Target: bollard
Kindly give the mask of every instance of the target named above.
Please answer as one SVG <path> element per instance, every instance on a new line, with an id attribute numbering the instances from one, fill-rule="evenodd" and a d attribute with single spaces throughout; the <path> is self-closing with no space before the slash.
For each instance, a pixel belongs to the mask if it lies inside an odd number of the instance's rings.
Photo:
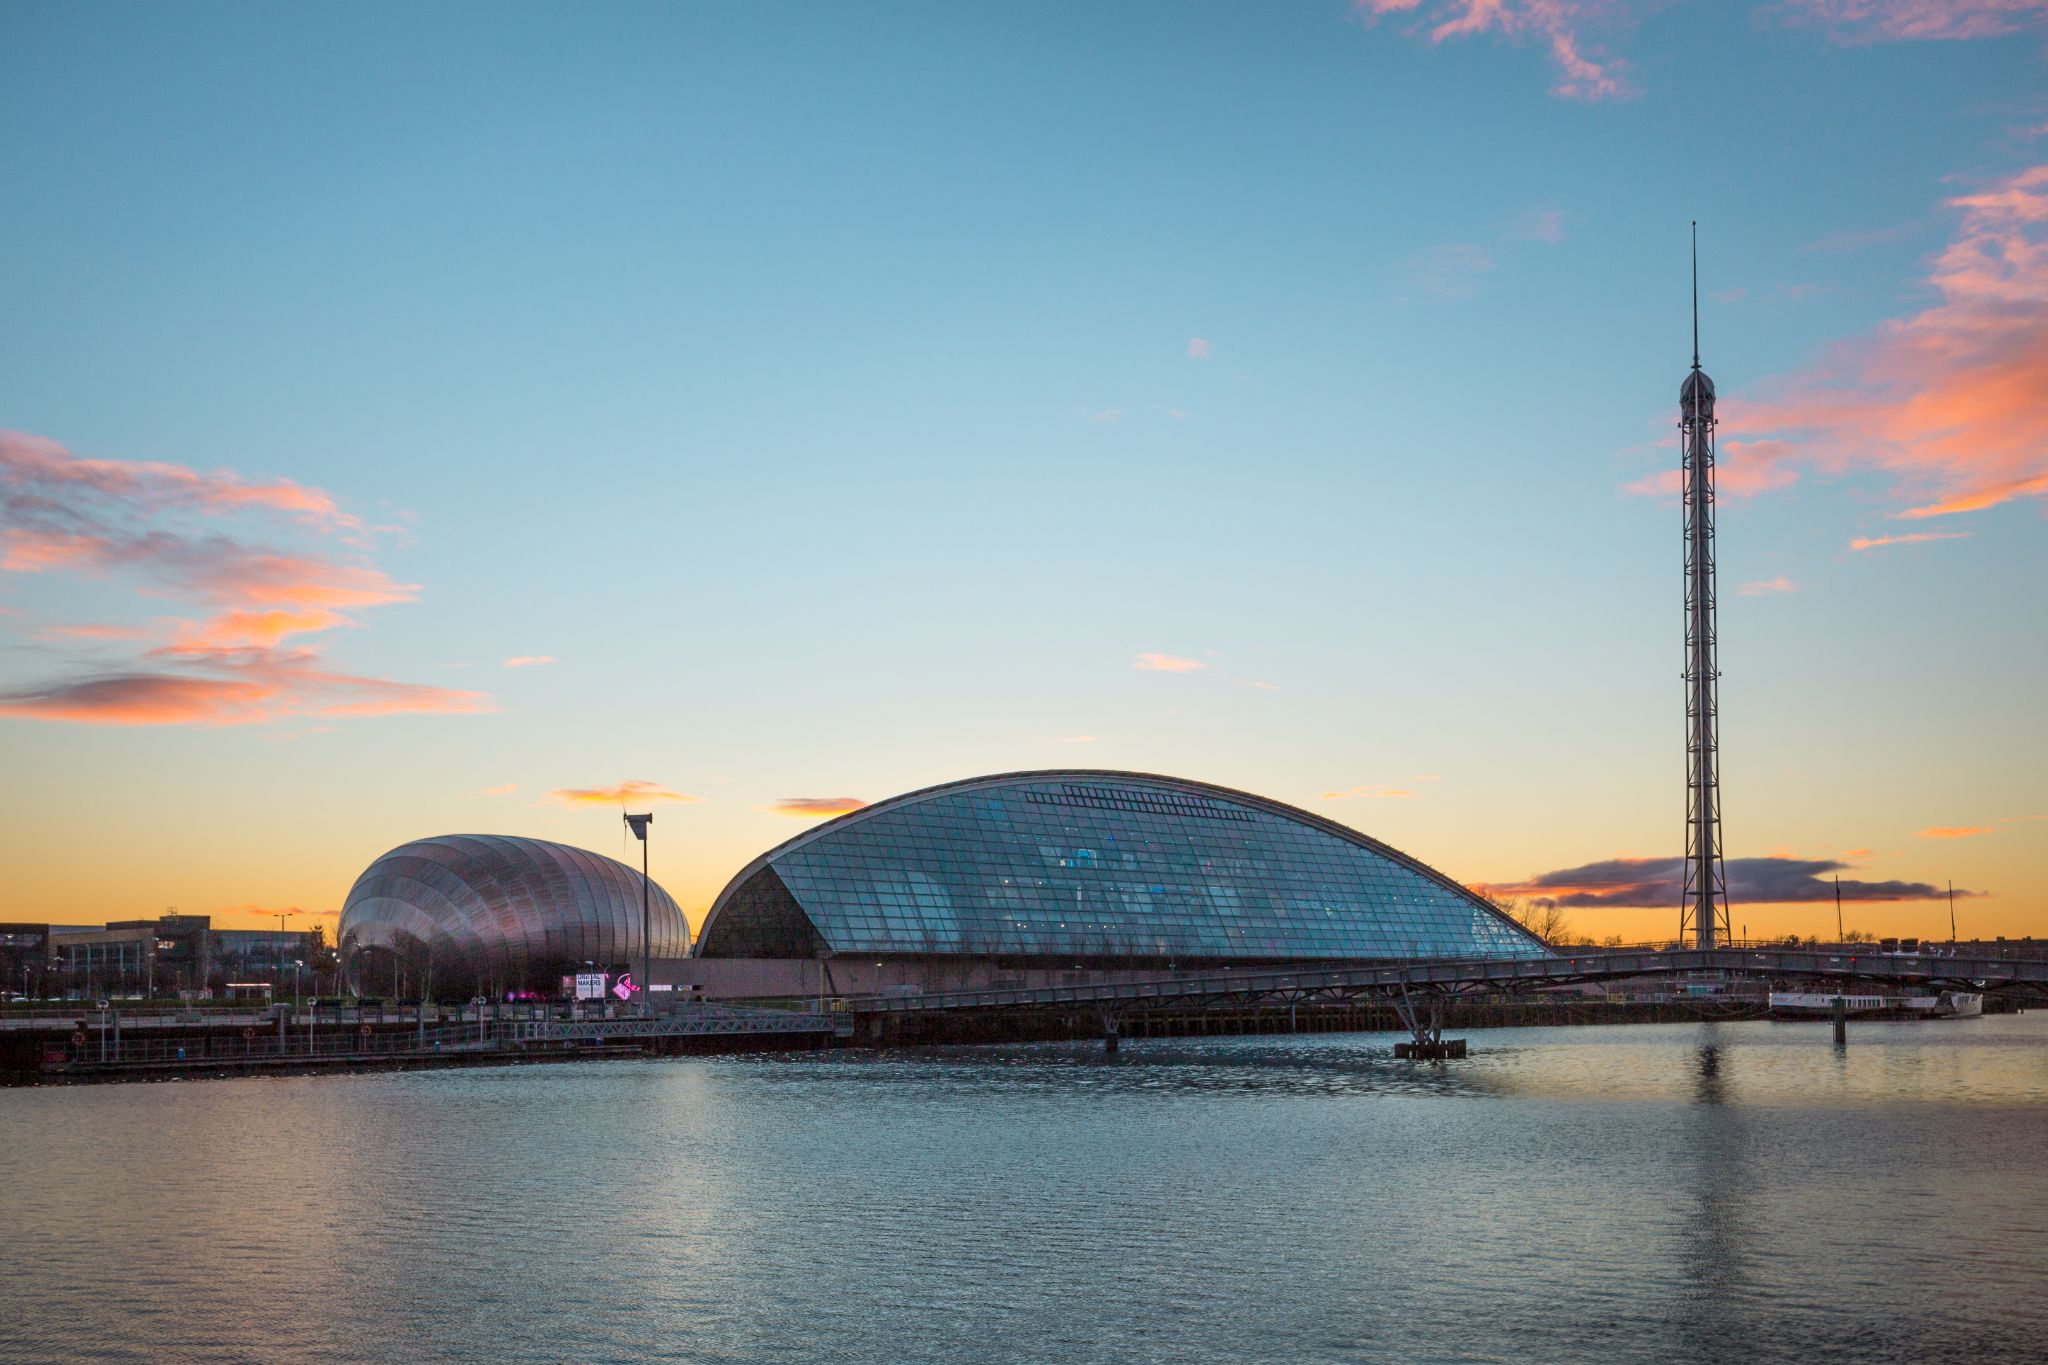
<path id="1" fill-rule="evenodd" d="M 1845 1046 L 1847 1039 L 1847 1009 L 1846 1000 L 1838 994 L 1832 1001 L 1833 1040 L 1836 1047 Z"/>
<path id="2" fill-rule="evenodd" d="M 1115 1055 L 1119 1048 L 1119 1021 L 1114 1015 L 1104 1012 L 1102 1016 L 1104 1050 L 1107 1055 Z"/>

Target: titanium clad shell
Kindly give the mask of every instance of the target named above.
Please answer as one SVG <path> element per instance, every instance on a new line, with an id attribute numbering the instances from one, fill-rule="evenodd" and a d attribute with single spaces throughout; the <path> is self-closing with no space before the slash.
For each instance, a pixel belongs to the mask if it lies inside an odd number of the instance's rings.
<path id="1" fill-rule="evenodd" d="M 337 939 L 350 988 L 366 994 L 397 993 L 401 978 L 415 995 L 425 980 L 435 996 L 501 995 L 512 991 L 557 992 L 561 977 L 589 967 L 608 970 L 640 961 L 641 872 L 586 850 L 542 840 L 494 835 L 448 835 L 412 841 L 379 857 L 358 877 L 344 904 Z M 679 958 L 690 951 L 687 924 L 678 906 L 659 885 L 649 883 L 653 956 Z"/>

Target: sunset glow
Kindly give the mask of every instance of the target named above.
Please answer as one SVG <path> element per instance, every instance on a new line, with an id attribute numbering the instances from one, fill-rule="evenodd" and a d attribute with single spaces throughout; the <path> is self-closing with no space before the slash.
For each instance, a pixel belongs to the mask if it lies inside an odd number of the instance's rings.
<path id="1" fill-rule="evenodd" d="M 1718 388 L 1717 541 L 1724 824 L 1736 919 L 1755 933 L 1835 932 L 1835 883 L 1869 932 L 1947 935 L 1950 883 L 1963 933 L 2048 932 L 2048 636 L 2039 619 L 2048 570 L 2048 0 L 1388 0 L 1194 7 L 812 8 L 795 24 L 745 6 L 526 11 L 288 7 L 266 16 L 56 7 L 11 24 L 0 139 L 11 195 L 0 244 L 19 263 L 0 343 L 0 725 L 8 760 L 0 918 L 79 925 L 180 910 L 256 927 L 269 905 L 327 914 L 371 859 L 410 840 L 468 831 L 557 841 L 648 866 L 693 921 L 757 854 L 871 802 L 974 775 L 1078 767 L 1168 774 L 1259 794 L 1350 825 L 1472 887 L 1566 910 L 1575 933 L 1642 941 L 1674 932 L 1686 834 L 1677 397 L 1694 345 L 1688 224 L 1699 222 L 1699 347 Z M 663 806 L 642 849 L 618 819 Z"/>

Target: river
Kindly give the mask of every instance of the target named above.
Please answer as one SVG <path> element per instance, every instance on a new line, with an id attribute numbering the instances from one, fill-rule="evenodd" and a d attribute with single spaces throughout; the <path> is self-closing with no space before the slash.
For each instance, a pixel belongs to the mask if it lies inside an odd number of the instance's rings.
<path id="1" fill-rule="evenodd" d="M 2048 1334 L 2048 1013 L 1960 1021 L 1852 1024 L 1848 1049 L 1833 1049 L 1826 1025 L 1746 1023 L 1474 1031 L 1472 1058 L 1439 1067 L 1395 1062 L 1388 1034 L 1127 1041 L 1118 1057 L 1081 1044 L 580 1063 L 442 1072 L 0 1090 L 0 1360 L 421 1362 L 1404 1361 L 1997 1361 L 2037 1359 Z"/>

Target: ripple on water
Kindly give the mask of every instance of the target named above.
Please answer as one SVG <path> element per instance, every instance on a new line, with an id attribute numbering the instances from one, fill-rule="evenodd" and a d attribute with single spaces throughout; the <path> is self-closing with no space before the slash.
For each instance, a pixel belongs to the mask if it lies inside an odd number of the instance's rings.
<path id="1" fill-rule="evenodd" d="M 445 1073 L 0 1092 L 0 1188 L 9 1192 L 0 1261 L 0 1360 L 408 1361 L 1441 1360 L 1907 1360 L 2028 1358 L 2048 1320 L 2048 1026 L 2039 1015 L 1938 1024 L 1857 1025 L 1843 1054 L 1817 1028 L 1763 1024 L 1479 1032 L 1469 1062 L 1434 1068 L 1394 1062 L 1388 1034 L 1132 1041 L 1113 1059 L 1092 1045 L 930 1049 L 548 1066 Z"/>

